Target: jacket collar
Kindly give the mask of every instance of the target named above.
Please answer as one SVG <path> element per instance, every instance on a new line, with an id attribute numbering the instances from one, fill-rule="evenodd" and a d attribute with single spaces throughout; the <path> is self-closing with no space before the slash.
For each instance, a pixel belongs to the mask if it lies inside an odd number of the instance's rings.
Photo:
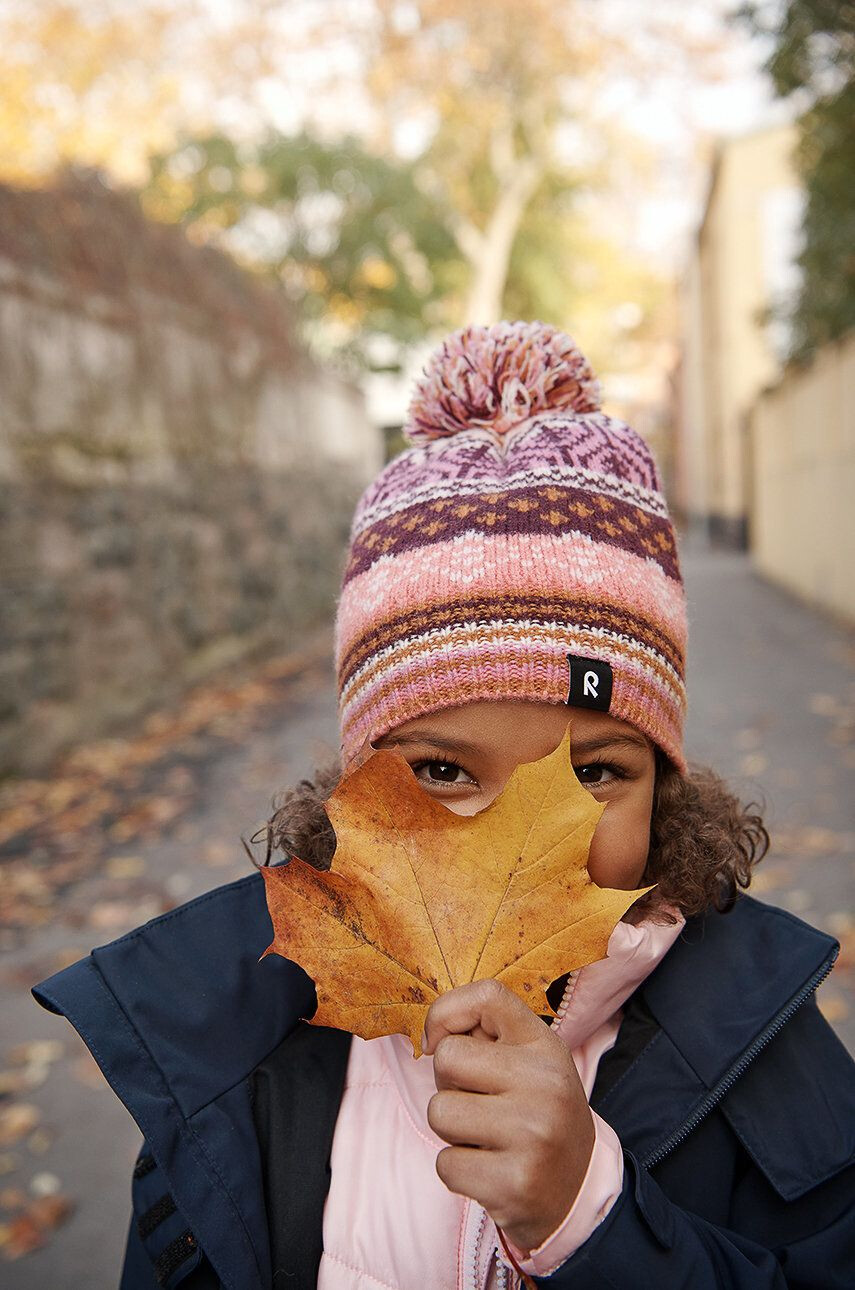
<path id="1" fill-rule="evenodd" d="M 834 939 L 783 910 L 742 896 L 728 914 L 711 913 L 688 920 L 675 949 L 644 984 L 644 998 L 664 1031 L 689 1062 L 705 1086 L 712 1089 L 762 1031 L 837 950 Z"/>
<path id="2" fill-rule="evenodd" d="M 673 924 L 664 924 L 647 919 L 635 925 L 620 920 L 611 933 L 605 957 L 570 973 L 551 1028 L 571 1050 L 579 1048 L 605 1023 L 610 1021 L 618 1010 L 665 957 L 682 931 L 685 921 L 679 911 L 671 911 L 676 920 Z"/>
<path id="3" fill-rule="evenodd" d="M 772 1185 L 786 1199 L 801 1195 L 845 1166 L 855 1155 L 855 1087 L 851 1060 L 833 1035 L 818 1018 L 811 1028 L 816 1048 L 804 1066 L 823 1067 L 823 1085 L 781 1062 L 765 1067 L 761 1084 L 746 1078 L 768 1041 L 799 1004 L 808 1008 L 814 987 L 833 963 L 838 943 L 784 911 L 742 896 L 728 915 L 713 913 L 689 919 L 673 949 L 640 988 L 640 994 L 660 1028 L 634 1063 L 632 1082 L 619 1082 L 596 1106 L 642 1163 L 652 1165 L 682 1130 L 733 1088 L 723 1109 L 732 1127 Z M 779 1131 L 786 1122 L 811 1123 L 811 1150 L 794 1151 L 792 1134 Z M 841 1133 L 846 1107 L 833 1114 L 824 1093 L 830 1079 L 837 1095 L 850 1102 L 849 1129 Z"/>
<path id="4" fill-rule="evenodd" d="M 43 1006 L 68 1018 L 86 1042 L 110 1084 L 136 1120 L 184 1218 L 214 1266 L 224 1286 L 238 1290 L 260 1290 L 270 1284 L 269 1247 L 260 1168 L 246 1076 L 287 1036 L 300 1016 L 311 1016 L 316 1006 L 313 985 L 302 969 L 277 955 L 258 960 L 273 938 L 261 875 L 257 873 L 201 897 L 150 922 L 36 986 L 33 993 Z"/>

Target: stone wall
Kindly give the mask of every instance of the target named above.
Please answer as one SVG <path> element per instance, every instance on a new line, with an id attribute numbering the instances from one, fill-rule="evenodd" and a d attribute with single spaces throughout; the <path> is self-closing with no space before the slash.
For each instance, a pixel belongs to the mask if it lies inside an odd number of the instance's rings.
<path id="1" fill-rule="evenodd" d="M 146 222 L 131 197 L 108 190 L 97 179 L 77 177 L 44 192 L 0 191 L 0 773 L 40 771 L 77 739 L 109 732 L 224 664 L 293 647 L 332 612 L 354 497 L 380 465 L 381 445 L 357 388 L 311 363 L 295 341 L 287 307 L 274 292 L 215 253 L 189 245 L 178 230 Z"/>

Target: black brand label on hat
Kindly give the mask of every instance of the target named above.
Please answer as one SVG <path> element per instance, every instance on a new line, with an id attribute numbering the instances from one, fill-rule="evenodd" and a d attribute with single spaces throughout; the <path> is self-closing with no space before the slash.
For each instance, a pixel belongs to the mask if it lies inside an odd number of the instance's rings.
<path id="1" fill-rule="evenodd" d="M 613 675 L 611 666 L 608 662 L 578 657 L 568 653 L 569 679 L 568 693 L 565 703 L 569 705 L 608 711 L 612 693 Z"/>

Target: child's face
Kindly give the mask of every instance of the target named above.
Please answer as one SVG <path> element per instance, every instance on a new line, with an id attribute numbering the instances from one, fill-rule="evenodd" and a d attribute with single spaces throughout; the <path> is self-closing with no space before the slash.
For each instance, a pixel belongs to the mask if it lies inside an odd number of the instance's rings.
<path id="1" fill-rule="evenodd" d="M 609 803 L 596 828 L 590 849 L 588 868 L 591 878 L 600 886 L 629 890 L 638 886 L 647 861 L 655 775 L 654 746 L 639 730 L 625 722 L 593 710 L 525 701 L 474 702 L 407 722 L 375 742 L 376 747 L 398 747 L 427 792 L 459 815 L 474 815 L 496 798 L 517 764 L 538 760 L 554 750 L 570 725 L 572 763 L 577 776 L 597 800 Z"/>

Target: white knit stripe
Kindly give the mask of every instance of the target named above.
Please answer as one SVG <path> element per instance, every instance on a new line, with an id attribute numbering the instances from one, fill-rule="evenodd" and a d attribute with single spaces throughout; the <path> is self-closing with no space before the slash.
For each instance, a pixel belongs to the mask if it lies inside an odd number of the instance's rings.
<path id="1" fill-rule="evenodd" d="M 576 487 L 634 505 L 658 518 L 668 519 L 667 505 L 661 494 L 627 482 L 617 477 L 582 469 L 550 465 L 503 476 L 489 476 L 467 479 L 435 480 L 366 505 L 355 516 L 351 538 L 357 537 L 368 528 L 396 513 L 429 501 L 471 497 L 491 492 L 508 493 L 521 488 L 553 485 L 564 490 L 570 487 Z"/>
<path id="2" fill-rule="evenodd" d="M 501 598 L 541 594 L 568 600 L 600 597 L 609 608 L 647 618 L 680 647 L 685 645 L 685 610 L 682 584 L 664 571 L 656 558 L 618 549 L 604 562 L 602 545 L 589 535 L 570 530 L 559 534 L 492 535 L 469 530 L 429 546 L 383 555 L 344 584 L 335 625 L 337 658 L 371 627 L 380 629 L 383 618 L 402 611 L 403 604 L 411 603 L 428 612 L 440 601 L 472 596 Z M 428 559 L 442 575 L 438 585 L 424 572 Z M 643 598 L 638 588 L 649 588 Z"/>
<path id="3" fill-rule="evenodd" d="M 455 646 L 453 660 L 441 650 L 411 659 L 397 680 L 392 669 L 379 673 L 340 710 L 342 745 L 346 759 L 364 742 L 413 718 L 450 705 L 484 699 L 505 697 L 558 703 L 566 701 L 566 663 L 563 650 L 544 654 L 543 648 L 533 656 L 511 650 L 509 643 L 500 655 L 494 655 L 489 672 L 483 666 L 478 641 L 472 641 L 462 658 L 460 648 Z M 685 771 L 681 735 L 686 703 L 683 685 L 676 692 L 642 661 L 604 650 L 598 642 L 593 643 L 583 635 L 561 643 L 579 655 L 605 658 L 615 667 L 615 691 L 609 711 L 640 726 Z"/>
<path id="4" fill-rule="evenodd" d="M 343 713 L 354 702 L 366 676 L 375 670 L 385 684 L 412 669 L 415 659 L 411 653 L 395 662 L 399 655 L 416 647 L 419 662 L 444 655 L 449 647 L 474 656 L 479 653 L 483 666 L 485 637 L 494 633 L 500 648 L 507 643 L 509 648 L 548 646 L 563 660 L 573 642 L 595 638 L 603 643 L 602 659 L 618 664 L 626 661 L 626 646 L 630 647 L 665 670 L 677 695 L 684 694 L 684 683 L 672 665 L 661 654 L 632 637 L 603 628 L 546 624 L 528 620 L 491 619 L 481 623 L 464 623 L 401 639 L 374 654 L 352 676 L 342 690 L 341 703 Z M 666 688 L 657 670 L 636 658 L 632 661 L 649 673 L 652 681 L 662 689 Z M 369 686 L 375 683 L 373 676 L 366 682 Z M 496 642 L 491 641 L 494 650 Z"/>

